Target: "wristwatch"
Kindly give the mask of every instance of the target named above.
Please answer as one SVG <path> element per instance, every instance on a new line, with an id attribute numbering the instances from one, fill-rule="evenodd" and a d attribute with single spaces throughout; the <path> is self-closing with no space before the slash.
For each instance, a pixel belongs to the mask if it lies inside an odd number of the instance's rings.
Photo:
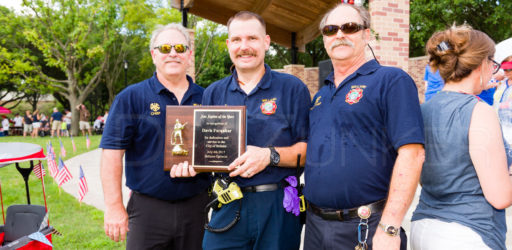
<path id="1" fill-rule="evenodd" d="M 271 153 L 270 156 L 270 166 L 277 166 L 279 164 L 280 160 L 280 156 L 278 152 L 277 152 L 273 146 L 270 146 L 269 148 Z"/>
<path id="2" fill-rule="evenodd" d="M 391 225 L 387 225 L 385 224 L 379 223 L 379 227 L 383 229 L 385 233 L 391 236 L 398 236 L 399 234 L 400 228 L 395 227 Z"/>

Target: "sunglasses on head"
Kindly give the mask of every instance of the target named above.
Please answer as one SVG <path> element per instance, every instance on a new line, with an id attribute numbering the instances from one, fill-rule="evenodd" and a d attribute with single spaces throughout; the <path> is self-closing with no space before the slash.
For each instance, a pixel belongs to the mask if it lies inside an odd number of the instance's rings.
<path id="1" fill-rule="evenodd" d="M 345 34 L 352 34 L 357 32 L 366 28 L 365 26 L 354 22 L 351 22 L 343 24 L 341 26 L 335 25 L 327 25 L 322 28 L 322 34 L 326 36 L 331 36 L 337 34 L 338 30 L 340 30 Z"/>
<path id="2" fill-rule="evenodd" d="M 162 44 L 162 45 L 155 47 L 154 48 L 154 49 L 158 49 L 161 53 L 166 54 L 170 53 L 173 47 L 175 49 L 176 53 L 183 53 L 187 51 L 188 47 L 187 45 L 181 44 L 169 45 L 171 44 Z"/>

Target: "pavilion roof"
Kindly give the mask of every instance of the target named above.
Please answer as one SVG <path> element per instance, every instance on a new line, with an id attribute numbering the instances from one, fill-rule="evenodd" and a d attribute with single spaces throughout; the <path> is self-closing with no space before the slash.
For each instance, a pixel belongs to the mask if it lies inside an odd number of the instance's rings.
<path id="1" fill-rule="evenodd" d="M 238 12 L 244 10 L 255 12 L 262 16 L 266 23 L 267 27 L 267 32 L 270 36 L 272 41 L 284 46 L 290 48 L 292 44 L 292 33 L 295 32 L 296 36 L 295 43 L 299 50 L 303 52 L 305 44 L 313 40 L 320 34 L 318 26 L 323 16 L 328 10 L 336 5 L 341 0 L 183 0 L 183 7 L 188 8 L 190 13 L 218 23 L 226 25 L 229 18 Z M 170 0 L 171 6 L 180 9 L 181 5 L 181 0 Z"/>

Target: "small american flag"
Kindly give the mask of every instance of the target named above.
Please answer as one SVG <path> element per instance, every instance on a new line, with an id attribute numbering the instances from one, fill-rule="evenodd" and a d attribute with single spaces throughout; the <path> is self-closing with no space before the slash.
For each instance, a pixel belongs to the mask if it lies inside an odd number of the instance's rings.
<path id="1" fill-rule="evenodd" d="M 66 157 L 66 151 L 61 140 L 62 139 L 59 139 L 60 147 L 60 154 L 62 157 Z"/>
<path id="2" fill-rule="evenodd" d="M 47 146 L 47 163 L 50 174 L 53 177 L 55 177 L 58 172 L 58 167 L 56 162 L 55 159 L 56 158 L 50 141 L 49 144 Z"/>
<path id="3" fill-rule="evenodd" d="M 86 146 L 88 150 L 89 148 L 91 143 L 90 139 L 86 133 Z"/>
<path id="4" fill-rule="evenodd" d="M 81 202 L 87 193 L 88 191 L 88 187 L 86 179 L 83 172 L 82 166 L 80 166 L 79 173 L 79 201 Z"/>
<path id="5" fill-rule="evenodd" d="M 71 180 L 72 176 L 68 169 L 64 164 L 61 158 L 59 156 L 59 163 L 58 167 L 59 169 L 57 174 L 56 177 L 55 177 L 59 187 L 70 180 Z"/>
<path id="6" fill-rule="evenodd" d="M 41 161 L 40 160 L 38 164 L 34 166 L 33 172 L 36 176 L 36 177 L 40 179 L 44 176 L 46 175 L 45 170 Z"/>
<path id="7" fill-rule="evenodd" d="M 73 137 L 70 135 L 72 145 L 73 149 L 73 152 L 76 152 L 76 147 Z"/>

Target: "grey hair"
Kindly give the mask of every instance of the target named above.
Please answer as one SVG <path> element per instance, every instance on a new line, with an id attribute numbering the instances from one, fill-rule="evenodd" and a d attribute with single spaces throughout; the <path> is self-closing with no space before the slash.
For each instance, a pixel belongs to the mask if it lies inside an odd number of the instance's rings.
<path id="1" fill-rule="evenodd" d="M 168 30 L 175 30 L 181 33 L 185 37 L 187 45 L 190 49 L 191 43 L 190 45 L 190 40 L 189 31 L 184 27 L 180 24 L 176 23 L 171 23 L 164 26 L 162 25 L 157 25 L 153 32 L 152 33 L 150 43 L 149 45 L 150 51 L 155 48 L 155 41 L 158 36 L 161 33 Z"/>
<path id="2" fill-rule="evenodd" d="M 345 7 L 350 7 L 357 11 L 363 23 L 361 24 L 366 28 L 370 28 L 370 21 L 371 23 L 370 15 L 368 11 L 365 7 L 361 6 L 343 3 L 337 5 L 326 13 L 322 19 L 319 25 L 319 29 L 322 30 L 322 29 L 325 25 L 327 19 L 334 10 L 340 7 L 347 6 Z"/>

